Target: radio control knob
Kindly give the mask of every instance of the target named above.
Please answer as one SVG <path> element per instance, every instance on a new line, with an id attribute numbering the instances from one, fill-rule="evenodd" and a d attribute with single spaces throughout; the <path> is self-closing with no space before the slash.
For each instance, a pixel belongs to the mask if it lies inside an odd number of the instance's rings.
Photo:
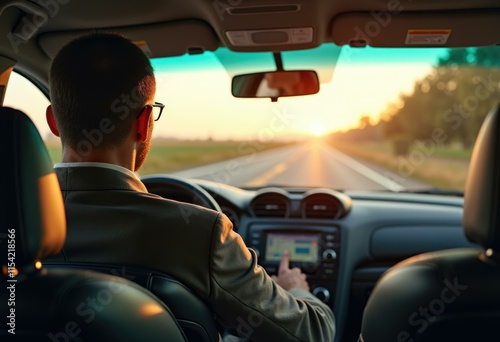
<path id="1" fill-rule="evenodd" d="M 337 253 L 332 249 L 326 249 L 323 253 L 323 260 L 328 262 L 332 262 L 336 260 L 337 256 Z"/>
<path id="2" fill-rule="evenodd" d="M 330 294 L 328 290 L 326 288 L 322 287 L 317 287 L 312 291 L 313 295 L 314 295 L 323 302 L 326 303 L 328 302 L 330 298 Z"/>

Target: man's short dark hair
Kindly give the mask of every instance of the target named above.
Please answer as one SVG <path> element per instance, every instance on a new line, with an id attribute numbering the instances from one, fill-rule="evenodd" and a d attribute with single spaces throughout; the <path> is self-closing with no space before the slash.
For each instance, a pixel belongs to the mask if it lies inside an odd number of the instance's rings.
<path id="1" fill-rule="evenodd" d="M 75 149 L 106 148 L 119 145 L 129 133 L 134 119 L 155 93 L 155 81 L 150 61 L 143 51 L 126 38 L 115 33 L 93 33 L 75 39 L 62 48 L 52 62 L 49 78 L 51 103 L 62 142 Z"/>

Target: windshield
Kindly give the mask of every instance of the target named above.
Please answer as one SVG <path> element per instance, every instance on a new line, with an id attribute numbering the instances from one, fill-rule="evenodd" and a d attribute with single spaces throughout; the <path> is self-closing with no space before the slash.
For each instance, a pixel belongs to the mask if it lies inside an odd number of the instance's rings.
<path id="1" fill-rule="evenodd" d="M 424 191 L 428 189 L 463 190 L 472 147 L 483 119 L 500 98 L 499 81 L 500 51 L 498 47 L 457 49 L 433 48 L 340 48 L 332 44 L 325 44 L 313 50 L 286 52 L 282 53 L 284 69 L 316 70 L 321 84 L 318 95 L 281 98 L 276 102 L 266 99 L 235 98 L 231 94 L 231 78 L 238 74 L 276 70 L 272 53 L 238 53 L 223 49 L 197 55 L 152 59 L 157 85 L 156 101 L 166 104 L 162 119 L 156 122 L 151 152 L 139 175 L 167 173 L 185 177 L 205 179 L 246 188 L 269 186 L 306 187 L 327 187 L 340 190 Z"/>

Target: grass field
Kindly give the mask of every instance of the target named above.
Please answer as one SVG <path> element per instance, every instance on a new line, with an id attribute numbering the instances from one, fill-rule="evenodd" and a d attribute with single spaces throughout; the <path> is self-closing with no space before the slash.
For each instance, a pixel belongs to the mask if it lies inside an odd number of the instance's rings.
<path id="1" fill-rule="evenodd" d="M 414 144 L 407 156 L 394 156 L 390 143 L 378 142 L 350 142 L 348 143 L 336 141 L 331 143 L 336 149 L 355 157 L 369 161 L 392 170 L 403 177 L 411 177 L 436 187 L 444 189 L 450 189 L 463 190 L 467 173 L 471 150 L 464 150 L 456 148 L 452 148 L 432 146 L 428 146 L 421 144 Z"/>
<path id="2" fill-rule="evenodd" d="M 175 141 L 157 140 L 152 142 L 150 152 L 146 161 L 140 172 L 141 175 L 170 172 L 203 165 L 238 157 L 285 145 L 285 143 L 240 142 L 234 141 Z M 54 163 L 60 162 L 61 158 L 61 148 L 58 143 L 51 142 L 47 142 L 49 153 Z"/>

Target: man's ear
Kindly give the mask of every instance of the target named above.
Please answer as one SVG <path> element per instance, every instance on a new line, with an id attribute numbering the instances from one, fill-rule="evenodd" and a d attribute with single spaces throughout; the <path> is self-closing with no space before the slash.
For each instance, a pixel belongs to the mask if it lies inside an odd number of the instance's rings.
<path id="1" fill-rule="evenodd" d="M 58 137 L 60 136 L 54 117 L 53 112 L 51 105 L 49 105 L 46 110 L 46 119 L 50 129 L 53 134 Z"/>
<path id="2" fill-rule="evenodd" d="M 152 107 L 148 106 L 146 106 L 146 108 L 145 106 L 137 119 L 136 118 L 137 123 L 136 128 L 137 126 L 137 140 L 139 140 L 142 142 L 148 141 L 147 140 L 149 133 L 150 118 L 152 111 Z"/>

